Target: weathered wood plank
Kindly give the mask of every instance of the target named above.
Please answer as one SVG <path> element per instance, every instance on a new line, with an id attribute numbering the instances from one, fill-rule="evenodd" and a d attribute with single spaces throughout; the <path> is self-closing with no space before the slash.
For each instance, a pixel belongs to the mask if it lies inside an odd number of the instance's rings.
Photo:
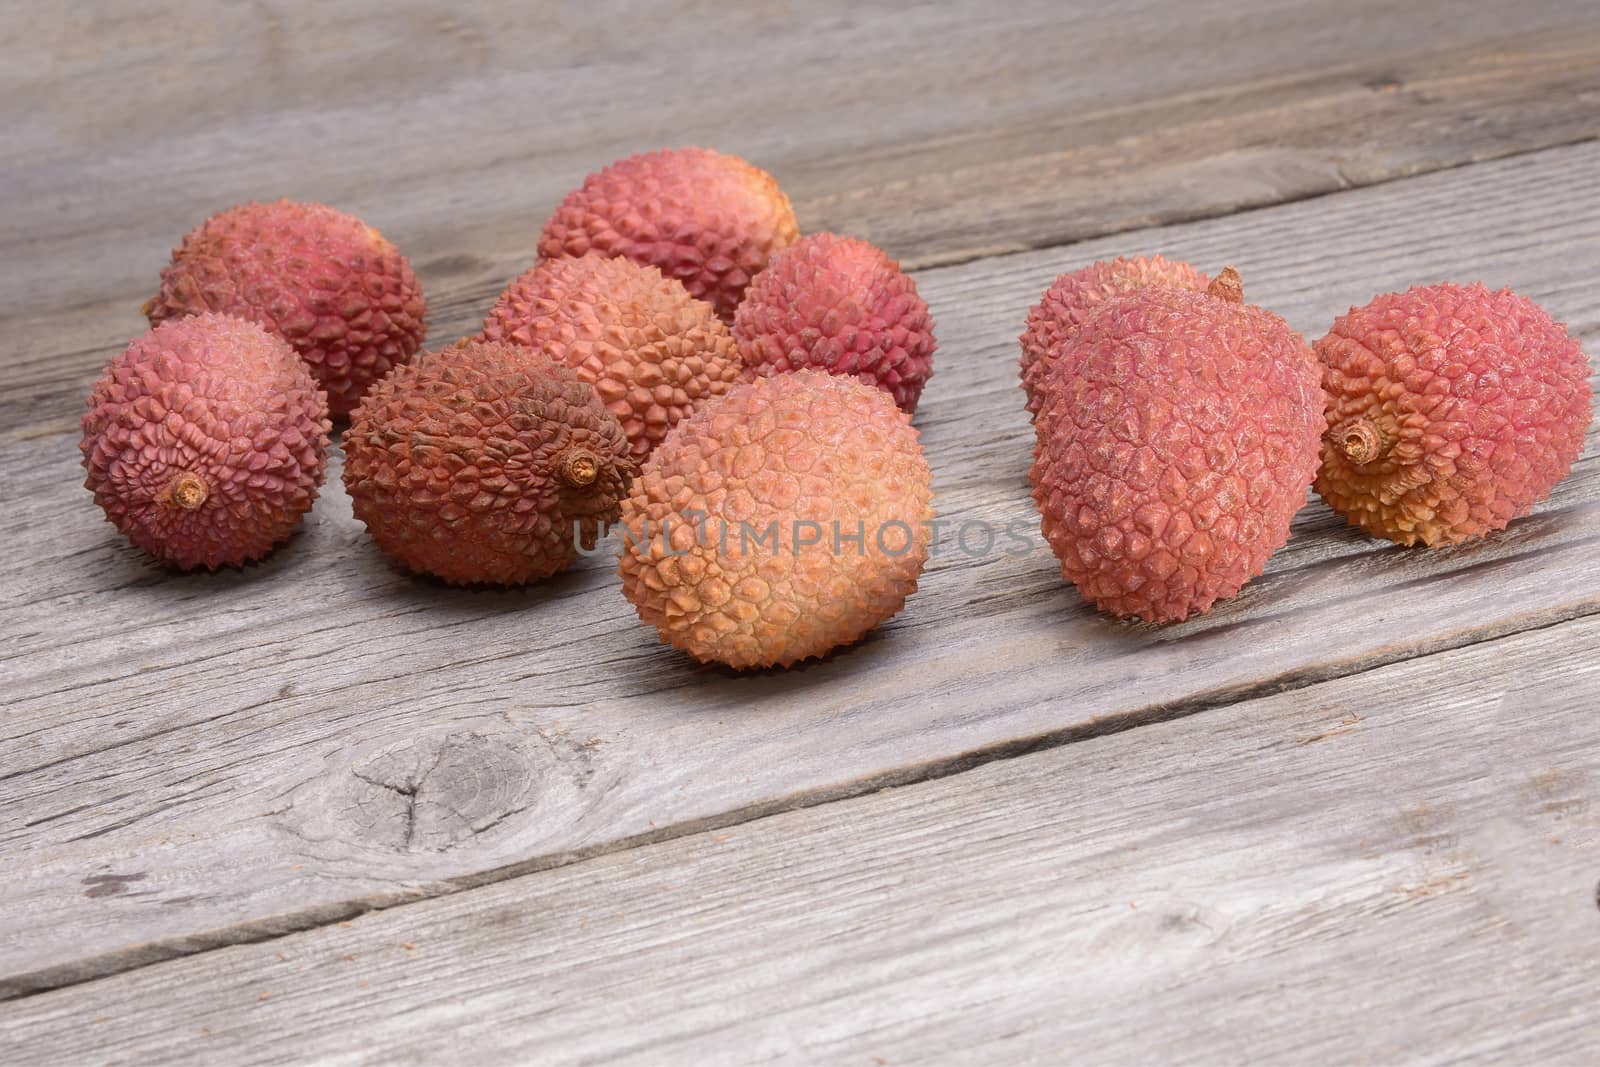
<path id="1" fill-rule="evenodd" d="M 530 257 L 537 229 L 564 190 L 613 157 L 667 143 L 705 142 L 748 155 L 781 176 L 808 227 L 847 230 L 876 241 L 912 265 L 927 265 L 1266 204 L 1600 135 L 1600 11 L 1581 0 L 1526 0 L 1509 26 L 1501 2 L 1472 0 L 1438 10 L 1377 0 L 1198 0 L 1182 4 L 947 3 L 934 5 L 621 3 L 558 5 L 451 4 L 221 5 L 173 0 L 155 10 L 110 4 L 34 6 L 0 27 L 0 120 L 8 149 L 0 165 L 0 362 L 8 371 L 0 427 L 36 432 L 71 420 L 84 385 L 110 353 L 143 328 L 137 310 L 176 239 L 209 212 L 239 200 L 288 195 L 329 201 L 363 215 L 411 253 L 439 313 L 434 339 L 446 342 L 459 289 L 504 277 Z"/>
<path id="2" fill-rule="evenodd" d="M 274 941 L 204 954 L 5 1006 L 12 1062 L 640 1062 L 1581 1063 L 1600 1045 L 1599 981 L 1593 967 L 1600 851 L 1600 620 L 1585 619 L 1378 669 L 1366 674 L 982 767 L 962 774 L 638 849 Z"/>
<path id="3" fill-rule="evenodd" d="M 1265 576 L 1206 618 L 1162 629 L 1116 624 L 1092 615 L 1060 581 L 1041 542 L 1024 555 L 963 558 L 950 538 L 904 614 L 862 646 L 796 672 L 745 676 L 689 665 L 637 622 L 602 562 L 525 593 L 448 590 L 395 573 L 367 540 L 335 485 L 300 536 L 265 564 L 235 575 L 170 577 L 148 568 L 98 518 L 77 480 L 72 437 L 52 436 L 0 447 L 0 461 L 19 506 L 0 515 L 0 623 L 6 712 L 0 724 L 0 836 L 10 861 L 0 874 L 0 990 L 13 994 L 556 864 L 574 857 L 940 772 L 980 757 L 1167 717 L 1600 609 L 1600 464 L 1593 449 L 1536 515 L 1479 544 L 1436 552 L 1404 550 L 1363 539 L 1314 502 Z M 944 517 L 1033 526 L 1025 479 L 1030 435 L 1014 383 L 1014 341 L 1027 306 L 1056 272 L 1111 253 L 1163 250 L 1210 267 L 1236 262 L 1252 295 L 1311 331 L 1374 291 L 1444 276 L 1511 283 L 1570 320 L 1592 345 L 1600 328 L 1600 145 L 1584 145 L 1242 215 L 922 273 L 944 346 L 920 415 Z"/>

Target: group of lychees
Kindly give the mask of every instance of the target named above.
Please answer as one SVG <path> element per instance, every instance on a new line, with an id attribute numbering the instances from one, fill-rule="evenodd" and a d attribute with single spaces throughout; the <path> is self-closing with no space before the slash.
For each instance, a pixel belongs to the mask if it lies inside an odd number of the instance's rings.
<path id="1" fill-rule="evenodd" d="M 1229 267 L 1211 280 L 1187 263 L 1158 257 L 1104 261 L 1058 278 L 1031 312 L 1022 339 L 1021 374 L 1037 436 L 1031 480 L 1045 535 L 1069 580 L 1102 611 L 1152 622 L 1180 621 L 1239 591 L 1289 538 L 1290 523 L 1312 484 L 1331 507 L 1367 533 L 1406 545 L 1448 546 L 1501 529 L 1547 495 L 1580 455 L 1591 416 L 1589 366 L 1576 341 L 1537 304 L 1511 291 L 1442 282 L 1382 296 L 1341 316 L 1313 347 L 1273 312 L 1244 302 L 1241 278 Z"/>
<path id="2" fill-rule="evenodd" d="M 502 291 L 477 334 L 424 353 L 424 295 L 405 257 L 369 225 L 326 206 L 285 201 L 245 204 L 212 217 L 182 240 L 145 309 L 153 328 L 110 362 L 90 395 L 81 441 L 88 487 L 117 529 L 156 559 L 182 569 L 245 565 L 288 538 L 321 487 L 334 419 L 344 420 L 344 485 L 375 543 L 408 569 L 456 584 L 523 585 L 557 574 L 616 532 L 623 592 L 664 640 L 701 660 L 740 668 L 790 665 L 854 642 L 903 608 L 930 555 L 932 478 L 910 419 L 933 366 L 933 323 L 912 279 L 869 242 L 822 232 L 801 237 L 792 206 L 771 175 L 732 155 L 683 148 L 628 157 L 591 176 L 563 200 L 537 240 L 537 263 Z M 1587 363 L 1576 342 L 1538 306 L 1509 291 L 1438 284 L 1380 298 L 1343 316 L 1313 349 L 1277 315 L 1247 303 L 1232 267 L 1211 279 L 1187 264 L 1158 257 L 1100 263 L 1058 278 L 1027 317 L 1020 375 L 1037 436 L 1031 478 L 1045 538 L 1082 594 L 1105 612 L 1157 622 L 1184 619 L 1237 592 L 1282 544 L 1311 484 L 1355 525 L 1403 544 L 1450 544 L 1501 528 L 1545 496 L 1578 457 L 1591 413 Z"/>
<path id="3" fill-rule="evenodd" d="M 322 485 L 333 419 L 343 419 L 344 485 L 375 543 L 410 570 L 457 584 L 524 585 L 566 570 L 614 524 L 620 529 L 623 591 L 665 640 L 701 659 L 745 667 L 791 664 L 855 641 L 904 605 L 928 556 L 932 479 L 910 418 L 933 363 L 932 319 L 912 280 L 871 243 L 823 232 L 802 238 L 792 206 L 773 178 L 742 158 L 689 148 L 628 157 L 589 177 L 559 205 L 537 241 L 538 262 L 501 292 L 476 335 L 423 353 L 425 301 L 407 260 L 371 226 L 321 204 L 251 203 L 215 215 L 182 240 L 145 310 L 154 328 L 112 361 L 95 387 L 82 425 L 87 484 L 112 523 L 147 553 L 177 568 L 242 566 L 288 538 Z M 858 530 L 857 551 L 831 552 L 831 535 L 842 527 Z"/>

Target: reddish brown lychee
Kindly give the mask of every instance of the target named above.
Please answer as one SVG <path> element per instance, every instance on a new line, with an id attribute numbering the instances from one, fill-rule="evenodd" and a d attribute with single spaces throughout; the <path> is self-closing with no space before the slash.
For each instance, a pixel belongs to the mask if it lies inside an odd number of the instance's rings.
<path id="1" fill-rule="evenodd" d="M 1382 296 L 1343 315 L 1314 347 L 1322 363 L 1329 426 L 1316 488 L 1330 506 L 1367 532 L 1403 544 L 1450 545 L 1501 529 L 1546 496 L 1579 456 L 1592 412 L 1588 364 L 1577 342 L 1538 305 L 1508 289 L 1493 292 L 1481 285 L 1436 284 Z"/>
<path id="2" fill-rule="evenodd" d="M 243 319 L 209 313 L 166 323 L 151 330 L 113 359 L 94 386 L 81 427 L 86 484 L 110 521 L 133 543 L 157 559 L 182 568 L 236 566 L 258 558 L 289 537 L 299 520 L 311 507 L 323 478 L 330 426 L 325 397 L 298 356 L 285 342 Z"/>
<path id="3" fill-rule="evenodd" d="M 1275 314 L 1241 303 L 1237 275 L 1229 268 L 1204 292 L 1152 286 L 1111 298 L 1055 347 L 1039 386 L 1035 458 L 1031 476 L 1045 536 L 1060 561 L 1063 575 L 1101 610 L 1154 622 L 1177 620 L 1208 610 L 1217 599 L 1234 595 L 1287 539 L 1291 517 L 1303 504 L 1316 469 L 1324 422 L 1316 363 L 1304 340 Z"/>
<path id="4" fill-rule="evenodd" d="M 152 324 L 203 311 L 223 312 L 251 320 L 285 339 L 300 354 L 326 392 L 335 418 L 347 414 L 371 383 L 413 356 L 424 338 L 425 300 L 406 258 L 376 230 L 352 216 L 320 204 L 283 201 L 244 204 L 212 216 L 185 237 L 162 274 L 159 293 L 143 307 Z"/>
<path id="5" fill-rule="evenodd" d="M 703 402 L 727 391 L 739 378 L 742 364 L 733 336 L 708 303 L 691 297 L 681 284 L 649 266 L 590 253 L 578 258 L 547 260 L 513 281 L 495 303 L 484 323 L 483 337 L 531 347 L 570 367 L 591 384 L 628 433 L 635 458 L 641 461 L 674 424 Z"/>
<path id="6" fill-rule="evenodd" d="M 1187 263 L 1156 255 L 1149 257 L 1123 258 L 1099 262 L 1059 276 L 1029 313 L 1025 330 L 1020 339 L 1021 349 L 1020 372 L 1030 414 L 1036 414 L 1040 406 L 1035 391 L 1051 349 L 1086 320 L 1099 305 L 1110 297 L 1150 285 L 1158 285 L 1204 292 L 1211 279 Z"/>
<path id="7" fill-rule="evenodd" d="M 776 254 L 767 268 L 756 277 L 734 315 L 734 335 L 752 375 L 762 376 L 808 368 L 857 376 L 888 391 L 903 410 L 913 413 L 924 385 L 931 374 L 935 341 L 931 316 L 914 283 L 885 252 L 862 240 L 819 232 Z"/>
<path id="8" fill-rule="evenodd" d="M 665 641 L 697 658 L 742 668 L 792 664 L 857 640 L 901 609 L 927 559 L 932 518 L 930 474 L 910 420 L 887 393 L 856 379 L 807 370 L 742 384 L 685 419 L 650 456 L 623 505 L 621 571 L 624 593 Z"/>
<path id="9" fill-rule="evenodd" d="M 407 567 L 452 583 L 518 585 L 549 577 L 574 563 L 579 545 L 593 543 L 603 523 L 616 518 L 617 504 L 634 470 L 623 428 L 575 372 L 531 350 L 504 343 L 467 341 L 421 357 L 376 384 L 354 412 L 342 442 L 346 457 L 344 480 L 355 510 L 379 546 Z"/>
<path id="10" fill-rule="evenodd" d="M 541 258 L 582 255 L 591 251 L 652 265 L 684 284 L 692 296 L 709 301 L 724 320 L 729 322 L 747 285 L 777 251 L 794 243 L 800 235 L 791 204 L 771 175 L 740 158 L 701 148 L 682 148 L 631 156 L 587 177 L 581 187 L 569 193 L 546 224 L 537 246 Z"/>

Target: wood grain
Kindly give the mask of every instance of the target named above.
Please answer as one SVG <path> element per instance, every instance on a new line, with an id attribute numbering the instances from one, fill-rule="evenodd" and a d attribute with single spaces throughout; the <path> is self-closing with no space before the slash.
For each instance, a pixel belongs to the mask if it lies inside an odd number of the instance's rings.
<path id="1" fill-rule="evenodd" d="M 921 273 L 942 338 L 937 371 L 919 413 L 942 515 L 954 522 L 909 609 L 865 644 L 798 671 L 743 676 L 687 663 L 636 621 L 603 560 L 528 592 L 452 591 L 396 573 L 366 539 L 335 479 L 303 533 L 266 563 L 236 574 L 173 577 L 149 568 L 102 523 L 79 486 L 73 436 L 52 435 L 0 446 L 0 464 L 20 506 L 0 515 L 0 623 L 6 707 L 0 737 L 0 850 L 0 993 L 16 995 L 238 941 L 256 939 L 656 839 L 960 769 L 975 762 L 1167 718 L 1597 611 L 1600 474 L 1594 447 L 1536 514 L 1478 545 L 1412 552 L 1363 538 L 1313 502 L 1264 576 L 1206 618 L 1162 629 L 1108 622 L 1083 607 L 1036 536 L 1025 481 L 1030 435 L 1014 382 L 1014 339 L 1028 305 L 1057 272 L 1109 254 L 1162 250 L 1210 268 L 1238 264 L 1250 294 L 1310 332 L 1371 293 L 1444 276 L 1512 284 L 1570 321 L 1592 346 L 1600 330 L 1600 145 L 1582 145 L 1241 215 Z M 960 522 L 1029 529 L 1029 551 L 966 558 L 955 547 Z M 464 328 L 493 290 L 467 293 L 453 321 Z"/>
<path id="2" fill-rule="evenodd" d="M 531 257 L 536 231 L 563 192 L 610 159 L 665 143 L 707 143 L 749 156 L 781 177 L 808 229 L 835 229 L 867 237 L 918 267 L 1304 197 L 1600 135 L 1600 11 L 1581 0 L 1525 0 L 1510 21 L 1502 2 L 1461 0 L 1445 10 L 1378 0 L 1201 0 L 1068 5 L 1055 0 L 864 5 L 838 0 L 797 4 L 587 3 L 576 5 L 475 3 L 215 4 L 173 0 L 157 5 L 33 5 L 0 23 L 0 122 L 8 149 L 0 163 L 0 364 L 7 370 L 0 429 L 31 433 L 68 424 L 93 373 L 143 325 L 137 312 L 174 242 L 205 215 L 240 200 L 288 195 L 334 203 L 376 224 L 412 256 L 437 310 L 434 341 L 447 342 L 460 289 L 503 280 Z"/>
<path id="3" fill-rule="evenodd" d="M 1584 1063 L 1600 1045 L 1595 881 L 1600 875 L 1600 620 L 1587 618 L 957 775 L 622 853 L 255 946 L 230 948 L 6 1005 L 12 1062 L 649 1063 Z"/>

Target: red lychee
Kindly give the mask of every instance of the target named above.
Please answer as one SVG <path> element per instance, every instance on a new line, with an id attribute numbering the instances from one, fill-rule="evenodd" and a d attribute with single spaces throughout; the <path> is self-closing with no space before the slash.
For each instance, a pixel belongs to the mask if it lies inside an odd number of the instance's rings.
<path id="1" fill-rule="evenodd" d="M 342 442 L 346 457 L 344 480 L 355 510 L 380 548 L 412 570 L 460 584 L 518 585 L 547 578 L 572 564 L 603 523 L 612 520 L 634 470 L 625 433 L 591 387 L 572 370 L 526 348 L 497 342 L 464 341 L 418 359 L 376 384 L 355 411 Z"/>
<path id="2" fill-rule="evenodd" d="M 346 416 L 371 383 L 411 358 L 423 342 L 426 305 L 419 285 L 405 257 L 380 233 L 357 218 L 323 205 L 282 200 L 271 203 L 248 203 L 214 215 L 185 237 L 162 274 L 159 292 L 143 308 L 153 325 L 176 317 L 208 311 L 223 312 L 253 321 L 286 340 L 301 355 L 326 393 L 334 417 Z"/>
<path id="3" fill-rule="evenodd" d="M 849 377 L 805 370 L 746 383 L 704 406 L 676 427 L 646 461 L 622 507 L 623 552 L 620 564 L 624 593 L 664 640 L 697 658 L 742 668 L 792 664 L 856 641 L 902 608 L 928 557 L 932 517 L 930 473 L 910 419 L 885 392 Z"/>
<path id="4" fill-rule="evenodd" d="M 1110 297 L 1150 285 L 1160 285 L 1203 292 L 1211 279 L 1187 263 L 1156 255 L 1150 257 L 1122 258 L 1094 263 L 1078 270 L 1060 275 L 1030 311 L 1021 343 L 1020 373 L 1030 415 L 1037 413 L 1040 404 L 1034 392 L 1051 348 L 1085 321 L 1097 306 Z"/>
<path id="5" fill-rule="evenodd" d="M 1576 340 L 1535 303 L 1507 289 L 1492 292 L 1482 285 L 1436 284 L 1379 297 L 1339 318 L 1315 348 L 1322 363 L 1329 427 L 1316 488 L 1330 506 L 1367 532 L 1403 544 L 1450 545 L 1502 528 L 1546 496 L 1580 454 L 1592 411 L 1588 364 Z"/>
<path id="6" fill-rule="evenodd" d="M 1100 610 L 1153 622 L 1182 620 L 1237 592 L 1287 539 L 1291 517 L 1304 503 L 1316 469 L 1324 422 L 1316 362 L 1304 340 L 1275 314 L 1242 303 L 1236 274 L 1229 268 L 1204 292 L 1153 286 L 1110 298 L 1054 348 L 1038 387 L 1035 461 L 1030 472 L 1045 534 L 1065 575 Z"/>
<path id="7" fill-rule="evenodd" d="M 692 298 L 679 282 L 662 276 L 656 268 L 591 253 L 575 258 L 548 260 L 515 279 L 499 298 L 484 322 L 483 337 L 527 346 L 571 368 L 592 385 L 628 434 L 635 458 L 641 461 L 677 422 L 705 400 L 725 393 L 740 377 L 742 362 L 732 335 L 707 302 Z"/>
<path id="8" fill-rule="evenodd" d="M 931 375 L 935 343 L 932 320 L 913 280 L 881 250 L 862 240 L 825 233 L 807 236 L 794 246 L 776 254 L 768 268 L 756 277 L 735 314 L 734 332 L 750 374 L 762 376 L 808 368 L 853 375 L 888 391 L 903 410 L 913 412 L 925 383 Z"/>
<path id="9" fill-rule="evenodd" d="M 696 147 L 650 152 L 623 159 L 586 178 L 582 186 L 567 195 L 545 226 L 537 246 L 541 259 L 581 255 L 593 251 L 651 265 L 684 284 L 692 296 L 710 302 L 724 321 L 730 321 L 747 285 L 777 251 L 794 243 L 800 235 L 791 203 L 771 175 L 738 157 Z"/>
<path id="10" fill-rule="evenodd" d="M 312 504 L 322 481 L 330 427 L 326 401 L 302 360 L 283 340 L 240 318 L 208 313 L 167 322 L 140 337 L 110 363 L 93 388 L 82 423 L 86 484 L 110 521 L 136 545 L 154 557 L 181 568 L 235 566 L 259 558 L 288 537 Z"/>

